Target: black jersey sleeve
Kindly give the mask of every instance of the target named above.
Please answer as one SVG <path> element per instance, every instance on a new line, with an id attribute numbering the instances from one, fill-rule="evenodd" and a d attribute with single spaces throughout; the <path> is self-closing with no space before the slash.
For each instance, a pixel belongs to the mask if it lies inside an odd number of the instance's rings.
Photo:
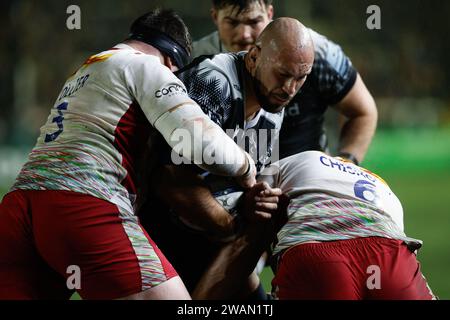
<path id="1" fill-rule="evenodd" d="M 315 60 L 313 68 L 315 69 L 313 73 L 315 76 L 314 82 L 316 82 L 316 87 L 319 91 L 321 97 L 326 104 L 331 105 L 335 104 L 342 100 L 352 88 L 356 80 L 357 72 L 350 60 L 345 54 L 340 46 L 329 40 L 325 37 L 311 30 L 310 29 L 312 35 L 315 47 Z"/>

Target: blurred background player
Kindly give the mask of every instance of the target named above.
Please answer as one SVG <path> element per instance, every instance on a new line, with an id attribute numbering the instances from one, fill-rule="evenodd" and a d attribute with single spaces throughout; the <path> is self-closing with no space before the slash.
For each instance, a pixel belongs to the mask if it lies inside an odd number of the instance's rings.
<path id="1" fill-rule="evenodd" d="M 127 40 L 106 51 L 90 57 L 66 82 L 55 103 L 47 122 L 42 128 L 37 143 L 18 176 L 15 183 L 0 205 L 0 299 L 67 298 L 66 278 L 71 274 L 65 273 L 70 265 L 77 265 L 81 271 L 81 288 L 77 291 L 84 299 L 186 299 L 190 297 L 177 273 L 141 227 L 135 212 L 140 162 L 145 167 L 151 166 L 144 157 L 149 136 L 157 132 L 162 135 L 170 146 L 174 146 L 173 132 L 180 128 L 191 134 L 195 142 L 192 148 L 183 148 L 183 156 L 193 161 L 193 155 L 208 148 L 219 156 L 228 153 L 226 164 L 200 162 L 201 167 L 217 174 L 236 177 L 242 186 L 251 187 L 255 182 L 255 167 L 250 157 L 212 121 L 205 115 L 197 104 L 190 99 L 183 84 L 172 72 L 182 67 L 188 61 L 191 43 L 187 28 L 177 14 L 169 10 L 154 10 L 135 20 Z M 194 124 L 202 124 L 203 132 L 194 132 Z"/>
<path id="2" fill-rule="evenodd" d="M 328 140 L 324 126 L 324 115 L 327 110 L 328 106 L 333 106 L 339 113 L 342 124 L 332 123 L 334 127 L 341 127 L 336 148 L 338 154 L 356 163 L 363 160 L 376 129 L 377 119 L 377 110 L 374 100 L 364 84 L 360 76 L 340 47 L 315 31 L 310 30 L 315 48 L 315 60 L 311 74 L 303 87 L 285 109 L 285 118 L 280 135 L 280 159 L 299 152 L 310 150 L 328 151 Z M 201 55 L 212 55 L 221 52 L 236 52 L 249 49 L 262 31 L 274 16 L 274 9 L 271 0 L 212 0 L 211 16 L 218 30 L 193 43 L 193 57 Z M 281 78 L 286 78 L 290 76 L 289 67 L 276 74 Z"/>

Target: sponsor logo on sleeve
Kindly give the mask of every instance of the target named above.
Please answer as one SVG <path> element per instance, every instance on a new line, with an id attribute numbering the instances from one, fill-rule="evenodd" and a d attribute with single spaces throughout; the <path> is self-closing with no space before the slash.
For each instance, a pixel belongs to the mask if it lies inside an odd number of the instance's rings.
<path id="1" fill-rule="evenodd" d="M 156 91 L 155 93 L 155 97 L 159 99 L 160 98 L 168 96 L 166 97 L 169 97 L 178 94 L 186 94 L 186 91 L 184 87 L 180 85 L 176 84 L 172 84 L 172 85 L 165 87 L 161 88 L 161 89 Z"/>

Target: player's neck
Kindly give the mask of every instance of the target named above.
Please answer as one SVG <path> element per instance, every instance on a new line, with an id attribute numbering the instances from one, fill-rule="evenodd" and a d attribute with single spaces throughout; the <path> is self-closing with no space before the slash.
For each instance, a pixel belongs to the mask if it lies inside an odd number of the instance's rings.
<path id="1" fill-rule="evenodd" d="M 134 40 L 125 40 L 123 43 L 131 47 L 136 50 L 146 54 L 153 55 L 157 57 L 161 60 L 161 63 L 164 64 L 164 57 L 158 49 L 146 43 L 140 41 Z"/>

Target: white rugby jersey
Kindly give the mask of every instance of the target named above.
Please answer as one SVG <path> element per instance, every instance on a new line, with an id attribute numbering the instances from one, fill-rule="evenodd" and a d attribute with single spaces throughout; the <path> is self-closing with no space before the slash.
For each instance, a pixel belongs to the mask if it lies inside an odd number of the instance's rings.
<path id="1" fill-rule="evenodd" d="M 51 190 L 64 190 L 78 192 L 94 196 L 112 202 L 133 215 L 137 188 L 135 168 L 139 167 L 138 159 L 142 159 L 150 135 L 156 131 L 152 126 L 155 120 L 154 110 L 168 110 L 180 104 L 193 101 L 187 95 L 184 85 L 157 57 L 140 52 L 125 44 L 120 44 L 111 49 L 90 57 L 66 82 L 57 99 L 46 123 L 42 128 L 36 145 L 30 154 L 28 161 L 21 170 L 12 189 Z"/>
<path id="2" fill-rule="evenodd" d="M 403 231 L 403 210 L 399 200 L 383 179 L 371 172 L 352 163 L 342 161 L 318 151 L 307 151 L 284 159 L 265 169 L 265 174 L 260 177 L 259 181 L 267 181 L 271 186 L 281 188 L 283 192 L 287 193 L 291 200 L 288 210 L 288 221 L 278 234 L 278 243 L 275 248 L 274 255 L 296 244 L 308 241 L 327 241 L 376 236 L 402 240 L 413 250 L 421 247 L 421 241 L 406 237 Z"/>

